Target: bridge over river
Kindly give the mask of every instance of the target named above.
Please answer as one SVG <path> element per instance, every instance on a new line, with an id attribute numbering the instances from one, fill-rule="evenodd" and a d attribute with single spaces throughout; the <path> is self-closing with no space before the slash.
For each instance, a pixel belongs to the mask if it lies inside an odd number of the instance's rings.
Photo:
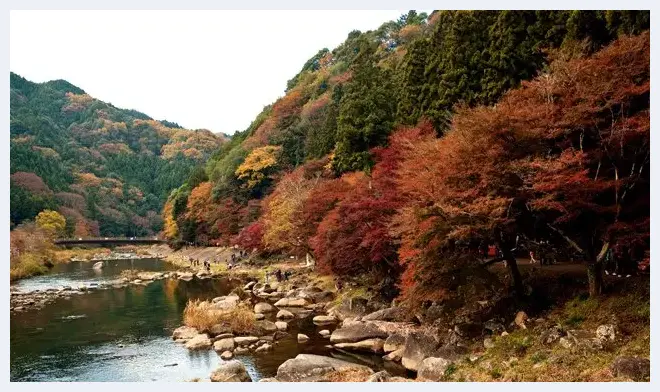
<path id="1" fill-rule="evenodd" d="M 156 237 L 99 237 L 97 238 L 64 238 L 55 240 L 54 243 L 61 246 L 74 246 L 78 245 L 85 246 L 91 246 L 95 245 L 100 246 L 105 246 L 139 244 L 158 244 L 165 243 L 165 241 Z"/>

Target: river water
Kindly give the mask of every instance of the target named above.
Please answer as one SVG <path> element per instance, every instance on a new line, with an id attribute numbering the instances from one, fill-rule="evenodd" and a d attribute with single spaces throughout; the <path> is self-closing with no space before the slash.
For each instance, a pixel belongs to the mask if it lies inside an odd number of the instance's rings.
<path id="1" fill-rule="evenodd" d="M 188 299 L 208 299 L 229 293 L 239 282 L 223 279 L 211 279 L 186 281 L 168 279 L 156 281 L 146 286 L 138 285 L 102 290 L 60 299 L 48 304 L 42 309 L 10 314 L 10 381 L 185 381 L 197 378 L 207 381 L 210 374 L 222 360 L 213 350 L 191 352 L 171 339 L 172 330 L 182 325 L 182 314 Z M 380 357 L 351 355 L 326 348 L 328 340 L 319 336 L 318 331 L 327 327 L 315 327 L 310 318 L 290 321 L 289 336 L 279 341 L 272 352 L 235 357 L 244 363 L 253 381 L 276 375 L 278 365 L 300 353 L 328 355 L 368 365 L 376 369 L 384 367 Z M 117 278 L 122 270 L 131 268 L 152 271 L 173 270 L 172 266 L 158 259 L 113 260 L 101 271 L 93 271 L 91 262 L 76 262 L 55 266 L 48 275 L 25 279 L 12 286 L 16 290 L 27 291 L 95 283 Z M 308 334 L 310 341 L 304 344 L 297 344 L 297 332 Z"/>

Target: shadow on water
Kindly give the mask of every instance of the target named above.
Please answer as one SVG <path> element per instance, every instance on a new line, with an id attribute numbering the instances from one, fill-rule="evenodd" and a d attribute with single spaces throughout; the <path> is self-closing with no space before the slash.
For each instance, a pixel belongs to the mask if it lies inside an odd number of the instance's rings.
<path id="1" fill-rule="evenodd" d="M 187 281 L 168 279 L 154 282 L 145 286 L 130 286 L 119 289 L 99 290 L 54 301 L 42 309 L 12 314 L 10 321 L 10 381 L 186 381 L 194 378 L 207 379 L 214 368 L 222 361 L 213 350 L 191 352 L 171 340 L 171 332 L 181 325 L 183 311 L 188 299 L 208 299 L 229 293 L 239 282 L 226 279 L 211 279 Z M 330 355 L 379 369 L 385 365 L 380 357 L 340 353 L 326 347 L 329 342 L 317 333 L 327 327 L 314 326 L 310 317 L 290 321 L 289 335 L 277 343 L 272 351 L 258 355 L 254 354 L 236 357 L 245 364 L 254 381 L 275 375 L 279 365 L 300 353 Z M 41 287 L 60 287 L 74 281 L 83 281 L 95 272 L 81 271 L 79 267 L 68 265 L 64 269 L 38 279 Z M 141 263 L 139 269 L 163 270 L 170 268 L 161 261 Z M 119 275 L 121 266 L 118 262 L 117 268 L 104 270 L 104 279 L 111 279 Z M 305 344 L 298 344 L 297 337 L 298 332 L 307 334 L 311 339 Z M 23 287 L 36 287 L 28 278 L 22 282 Z M 127 268 L 126 260 L 120 260 Z"/>

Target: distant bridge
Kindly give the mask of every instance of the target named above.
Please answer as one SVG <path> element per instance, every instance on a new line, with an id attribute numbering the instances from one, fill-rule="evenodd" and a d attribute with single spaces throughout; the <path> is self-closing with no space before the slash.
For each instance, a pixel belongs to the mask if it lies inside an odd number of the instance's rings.
<path id="1" fill-rule="evenodd" d="M 114 245 L 147 244 L 158 244 L 165 243 L 165 241 L 156 237 L 99 237 L 95 238 L 66 238 L 55 240 L 53 244 L 65 246 L 86 245 Z"/>

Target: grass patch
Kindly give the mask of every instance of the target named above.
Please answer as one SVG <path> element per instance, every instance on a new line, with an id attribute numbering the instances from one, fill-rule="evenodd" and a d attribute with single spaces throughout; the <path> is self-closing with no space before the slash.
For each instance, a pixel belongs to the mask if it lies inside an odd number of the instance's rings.
<path id="1" fill-rule="evenodd" d="M 223 310 L 213 309 L 210 302 L 206 301 L 193 300 L 189 300 L 184 310 L 183 317 L 184 324 L 188 326 L 193 327 L 200 331 L 208 331 L 213 326 L 217 324 L 223 324 L 228 325 L 235 334 L 246 334 L 253 331 L 255 319 L 254 314 L 246 305 L 241 304 L 229 310 Z"/>
<path id="2" fill-rule="evenodd" d="M 451 377 L 457 370 L 457 366 L 453 363 L 446 368 L 444 375 L 445 379 L 447 379 Z"/>
<path id="3" fill-rule="evenodd" d="M 10 268 L 10 280 L 42 274 L 47 272 L 48 268 L 44 264 L 46 260 L 40 255 L 32 253 L 26 253 L 19 256 L 16 263 Z"/>

